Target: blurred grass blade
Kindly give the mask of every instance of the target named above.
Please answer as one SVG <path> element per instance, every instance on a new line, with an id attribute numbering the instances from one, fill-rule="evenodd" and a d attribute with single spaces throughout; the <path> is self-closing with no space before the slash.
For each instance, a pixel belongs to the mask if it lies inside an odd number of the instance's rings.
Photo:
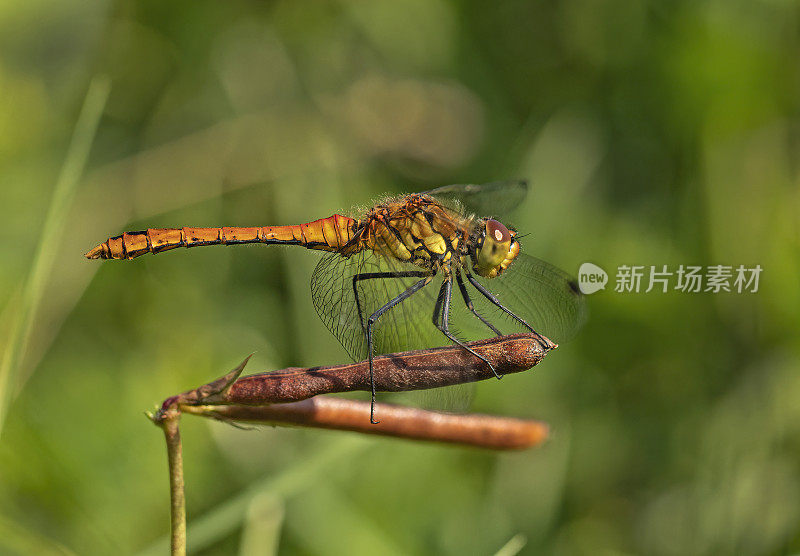
<path id="1" fill-rule="evenodd" d="M 326 473 L 338 460 L 349 457 L 366 448 L 370 444 L 366 439 L 356 436 L 332 442 L 327 448 L 276 476 L 266 478 L 228 500 L 217 505 L 206 514 L 192 520 L 187 527 L 188 553 L 196 553 L 213 545 L 241 526 L 252 499 L 259 494 L 267 492 L 284 500 L 308 488 L 313 488 L 318 477 Z M 139 555 L 162 555 L 169 552 L 169 536 L 165 536 L 143 551 Z"/>
<path id="2" fill-rule="evenodd" d="M 247 512 L 247 518 L 243 528 L 239 556 L 266 556 L 278 554 L 280 536 L 285 514 L 285 508 L 282 500 L 268 492 L 257 494 L 252 500 Z"/>
<path id="3" fill-rule="evenodd" d="M 495 553 L 495 556 L 514 556 L 520 553 L 525 547 L 527 543 L 527 538 L 522 534 L 518 534 L 513 537 L 502 547 Z"/>
<path id="4" fill-rule="evenodd" d="M 68 548 L 41 534 L 28 529 L 22 524 L 0 515 L 0 554 L 34 554 L 42 556 L 72 556 L 76 554 Z"/>
<path id="5" fill-rule="evenodd" d="M 54 189 L 53 194 L 30 270 L 24 284 L 20 307 L 12 319 L 9 337 L 0 366 L 0 434 L 2 434 L 5 417 L 15 389 L 15 377 L 24 359 L 35 317 L 39 307 L 47 280 L 52 275 L 55 252 L 60 244 L 59 237 L 65 228 L 66 220 L 76 189 L 83 172 L 110 89 L 110 80 L 103 75 L 92 80 L 70 141 L 65 160 Z"/>
<path id="6" fill-rule="evenodd" d="M 352 499 L 350 493 L 329 481 L 324 481 L 315 485 L 307 495 L 298 498 L 291 508 L 292 515 L 286 525 L 287 544 L 295 548 L 301 554 L 328 554 L 398 556 L 420 553 L 409 548 L 420 541 L 416 539 L 404 539 L 402 533 L 399 537 L 396 531 L 403 531 L 401 519 L 389 526 L 374 513 L 364 509 L 360 504 Z"/>

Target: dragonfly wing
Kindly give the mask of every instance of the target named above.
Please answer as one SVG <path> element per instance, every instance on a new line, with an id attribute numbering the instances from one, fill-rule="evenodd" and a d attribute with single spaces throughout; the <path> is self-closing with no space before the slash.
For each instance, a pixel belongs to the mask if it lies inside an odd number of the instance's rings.
<path id="1" fill-rule="evenodd" d="M 347 258 L 335 253 L 328 254 L 319 262 L 312 275 L 311 286 L 313 303 L 321 319 L 355 361 L 368 358 L 365 328 L 368 317 L 423 278 L 419 276 L 391 277 L 400 273 L 421 272 L 421 267 L 384 257 L 364 250 Z M 544 261 L 521 254 L 501 276 L 493 279 L 475 278 L 510 310 L 528 322 L 538 331 L 557 342 L 565 341 L 579 329 L 586 317 L 585 301 L 572 278 L 564 272 Z M 407 350 L 421 349 L 451 344 L 449 340 L 433 324 L 433 314 L 443 278 L 436 276 L 429 284 L 377 319 L 373 329 L 373 350 L 375 355 Z M 454 284 L 449 315 L 451 333 L 464 342 L 494 335 L 467 307 L 458 286 Z M 459 386 L 408 396 L 404 400 L 428 407 L 459 411 L 467 409 L 474 388 Z M 478 312 L 505 333 L 526 331 L 467 283 L 468 294 Z M 381 274 L 385 277 L 357 280 L 354 288 L 354 276 Z"/>
<path id="2" fill-rule="evenodd" d="M 546 262 L 528 255 L 520 254 L 502 275 L 491 279 L 476 277 L 476 279 L 506 307 L 530 324 L 536 331 L 557 342 L 562 342 L 571 338 L 584 323 L 587 317 L 587 309 L 584 295 L 580 293 L 576 281 L 569 274 Z M 490 302 L 474 288 L 468 285 L 468 289 L 478 311 L 505 333 L 526 331 L 521 326 Z"/>
<path id="3" fill-rule="evenodd" d="M 311 277 L 312 300 L 320 318 L 354 360 L 362 360 L 368 356 L 365 328 L 367 320 L 373 313 L 423 278 L 419 276 L 392 277 L 401 273 L 423 273 L 424 269 L 408 263 L 390 259 L 366 250 L 347 257 L 335 253 L 327 254 L 317 265 Z M 373 350 L 375 355 L 405 350 L 425 348 L 443 344 L 444 336 L 433 326 L 432 317 L 441 279 L 435 280 L 378 318 L 373 328 Z M 377 274 L 384 277 L 356 280 L 354 288 L 354 278 Z"/>
<path id="4" fill-rule="evenodd" d="M 367 273 L 423 272 L 420 267 L 387 258 L 365 251 L 346 258 L 334 253 L 328 254 L 319 262 L 312 275 L 311 286 L 313 303 L 321 319 L 353 359 L 357 361 L 368 358 L 365 330 L 362 325 L 370 315 L 423 278 L 419 277 L 379 278 L 358 280 L 356 284 L 361 311 L 361 321 L 352 278 Z M 383 314 L 376 322 L 373 330 L 374 354 L 378 355 L 392 352 L 449 345 L 450 341 L 433 324 L 433 313 L 442 281 L 438 275 L 430 283 L 397 306 Z M 474 385 L 469 384 L 403 394 L 402 404 L 462 413 L 468 409 L 474 394 Z M 459 293 L 454 293 L 453 301 L 457 305 Z"/>
<path id="5" fill-rule="evenodd" d="M 528 192 L 528 183 L 523 180 L 514 180 L 510 181 L 501 181 L 478 185 L 474 184 L 463 184 L 447 185 L 425 192 L 425 194 L 432 196 L 447 206 L 456 209 L 460 207 L 465 212 L 474 214 L 480 217 L 502 217 L 507 215 L 520 205 L 526 197 Z"/>

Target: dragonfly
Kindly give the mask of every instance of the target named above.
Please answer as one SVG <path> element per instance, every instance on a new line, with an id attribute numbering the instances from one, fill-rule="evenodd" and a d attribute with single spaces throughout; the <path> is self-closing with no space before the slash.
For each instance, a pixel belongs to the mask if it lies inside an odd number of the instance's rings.
<path id="1" fill-rule="evenodd" d="M 546 262 L 521 252 L 521 236 L 514 228 L 504 225 L 499 219 L 520 205 L 528 193 L 526 181 L 505 181 L 479 185 L 471 184 L 449 185 L 427 191 L 388 198 L 350 216 L 337 214 L 303 224 L 273 226 L 152 228 L 113 236 L 84 254 L 88 259 L 132 259 L 147 253 L 158 253 L 180 247 L 255 243 L 294 246 L 328 252 L 316 265 L 310 281 L 313 305 L 322 321 L 355 361 L 368 358 L 372 388 L 370 421 L 376 423 L 374 412 L 375 396 L 373 361 L 375 354 L 437 346 L 443 337 L 481 359 L 500 378 L 490 362 L 466 345 L 466 341 L 488 334 L 502 335 L 500 328 L 533 333 L 544 347 L 549 347 L 541 333 L 558 342 L 570 338 L 584 322 L 586 314 L 585 300 L 572 276 Z M 454 289 L 459 291 L 462 303 L 453 303 Z"/>

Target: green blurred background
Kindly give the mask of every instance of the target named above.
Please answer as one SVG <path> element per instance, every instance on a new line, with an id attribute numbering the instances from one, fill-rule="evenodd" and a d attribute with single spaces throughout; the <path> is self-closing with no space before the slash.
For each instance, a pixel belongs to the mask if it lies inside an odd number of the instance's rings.
<path id="1" fill-rule="evenodd" d="M 611 287 L 590 297 L 591 321 L 534 371 L 478 385 L 474 410 L 544 419 L 552 425 L 552 439 L 540 450 L 503 454 L 326 432 L 261 428 L 247 431 L 191 418 L 183 418 L 190 543 L 201 554 L 493 554 L 782 554 L 800 551 L 800 376 L 798 372 L 800 165 L 800 3 L 790 0 L 463 2 L 442 0 L 271 2 L 40 2 L 0 4 L 0 302 L 2 433 L 0 444 L 0 553 L 164 553 L 168 522 L 167 474 L 162 436 L 141 414 L 167 396 L 215 378 L 255 350 L 249 371 L 346 361 L 346 356 L 313 311 L 307 283 L 319 253 L 254 246 L 177 251 L 128 263 L 84 261 L 83 252 L 110 235 L 142 227 L 296 224 L 365 204 L 380 194 L 416 191 L 440 184 L 529 178 L 534 191 L 512 223 L 529 233 L 523 248 L 574 273 L 587 260 L 614 274 L 618 264 L 763 266 L 758 294 L 615 293 Z"/>

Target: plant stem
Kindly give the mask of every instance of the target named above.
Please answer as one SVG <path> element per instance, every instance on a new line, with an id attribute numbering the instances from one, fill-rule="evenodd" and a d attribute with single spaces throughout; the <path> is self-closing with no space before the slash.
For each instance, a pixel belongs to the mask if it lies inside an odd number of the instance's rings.
<path id="1" fill-rule="evenodd" d="M 260 406 L 232 405 L 181 406 L 181 411 L 196 415 L 240 422 L 265 423 L 272 425 L 297 426 L 348 431 L 413 440 L 433 441 L 496 450 L 516 450 L 530 448 L 541 444 L 548 436 L 548 424 L 534 420 L 478 414 L 450 414 L 416 408 L 379 403 L 374 406 L 381 416 L 379 424 L 370 424 L 370 403 L 361 401 L 324 396 L 318 396 L 304 401 Z"/>
<path id="2" fill-rule="evenodd" d="M 184 556 L 186 552 L 186 512 L 182 452 L 182 447 L 179 426 L 180 412 L 173 409 L 160 414 L 154 420 L 164 431 L 167 448 L 170 483 L 171 515 L 171 556 Z"/>

